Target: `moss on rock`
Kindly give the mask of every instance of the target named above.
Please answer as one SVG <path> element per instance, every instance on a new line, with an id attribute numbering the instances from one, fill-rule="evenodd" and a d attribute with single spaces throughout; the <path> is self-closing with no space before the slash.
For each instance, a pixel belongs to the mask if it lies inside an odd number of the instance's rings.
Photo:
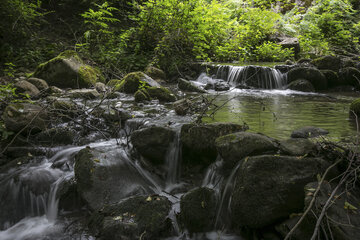
<path id="1" fill-rule="evenodd" d="M 146 90 L 141 90 L 143 89 L 136 91 L 134 95 L 135 99 L 136 102 L 140 102 L 147 101 L 151 100 L 151 98 L 149 94 Z"/>
<path id="2" fill-rule="evenodd" d="M 152 99 L 153 98 L 157 99 L 161 102 L 172 102 L 176 101 L 176 96 L 170 92 L 170 90 L 166 88 L 162 87 L 150 87 L 146 89 L 146 91 Z"/>

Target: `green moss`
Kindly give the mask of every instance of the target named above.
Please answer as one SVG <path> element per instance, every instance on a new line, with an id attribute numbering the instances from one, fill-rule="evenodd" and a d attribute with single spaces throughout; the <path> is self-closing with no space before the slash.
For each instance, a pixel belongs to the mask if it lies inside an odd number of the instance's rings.
<path id="1" fill-rule="evenodd" d="M 167 88 L 161 87 L 150 87 L 145 90 L 149 93 L 149 94 L 151 98 L 154 98 L 160 100 L 158 101 L 167 102 L 172 102 L 176 101 L 176 99 L 175 95 L 170 92 Z"/>
<path id="2" fill-rule="evenodd" d="M 165 75 L 164 71 L 161 70 L 161 69 L 151 66 L 150 66 L 146 68 L 145 73 L 151 77 L 151 78 L 155 79 L 159 79 L 164 80 L 166 79 L 166 75 Z"/>
<path id="3" fill-rule="evenodd" d="M 136 91 L 135 95 L 134 93 L 135 100 L 136 102 L 140 102 L 147 101 L 151 100 L 151 98 L 149 94 L 146 90 L 141 90 L 143 89 Z"/>
<path id="4" fill-rule="evenodd" d="M 95 164 L 93 160 L 93 155 L 90 148 L 85 148 L 80 151 L 75 157 L 75 176 L 77 181 L 78 189 L 82 189 L 79 191 L 81 192 L 85 191 L 91 187 L 92 183 L 92 174 L 94 170 L 95 166 Z"/>
<path id="5" fill-rule="evenodd" d="M 110 79 L 112 80 L 108 81 L 106 85 L 110 87 L 115 87 L 116 85 L 121 83 L 121 80 L 117 79 Z"/>
<path id="6" fill-rule="evenodd" d="M 104 82 L 104 78 L 99 70 L 88 65 L 82 65 L 79 69 L 78 75 L 79 73 L 80 82 L 82 82 L 86 84 L 87 85 L 95 85 L 95 84 L 97 81 L 102 82 Z"/>
<path id="7" fill-rule="evenodd" d="M 351 103 L 350 107 L 350 111 L 353 111 L 356 115 L 360 116 L 360 98 L 359 98 L 355 100 Z"/>
<path id="8" fill-rule="evenodd" d="M 115 87 L 115 91 L 118 91 L 128 93 L 135 93 L 138 89 L 140 85 L 140 81 L 144 78 L 144 74 L 141 72 L 134 72 L 128 74 L 122 79 L 121 83 L 116 85 Z"/>

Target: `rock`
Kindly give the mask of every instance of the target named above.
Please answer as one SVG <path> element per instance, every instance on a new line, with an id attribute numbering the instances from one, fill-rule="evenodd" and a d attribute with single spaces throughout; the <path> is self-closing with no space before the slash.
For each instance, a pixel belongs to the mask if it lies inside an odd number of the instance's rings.
<path id="1" fill-rule="evenodd" d="M 46 129 L 48 122 L 48 117 L 47 113 L 41 106 L 33 104 L 27 103 L 15 103 L 9 105 L 6 107 L 2 116 L 6 129 L 14 132 L 18 132 L 25 128 L 25 133 L 33 132 L 31 133 L 39 132 Z"/>
<path id="2" fill-rule="evenodd" d="M 230 85 L 224 81 L 217 81 L 214 85 L 214 90 L 217 91 L 228 91 L 230 89 Z"/>
<path id="3" fill-rule="evenodd" d="M 77 114 L 79 110 L 78 106 L 74 103 L 70 101 L 57 99 L 52 103 L 52 111 L 55 115 L 60 117 L 64 120 L 69 120 Z"/>
<path id="4" fill-rule="evenodd" d="M 120 81 L 122 80 L 116 79 L 111 79 L 111 80 L 107 82 L 106 86 L 113 87 L 114 87 L 122 82 Z"/>
<path id="5" fill-rule="evenodd" d="M 50 86 L 54 86 L 62 88 L 84 88 L 93 86 L 99 81 L 104 83 L 104 78 L 99 70 L 83 63 L 83 62 L 75 51 L 65 51 L 56 57 L 44 63 L 39 65 L 36 69 L 33 76 L 37 78 L 44 79 Z"/>
<path id="6" fill-rule="evenodd" d="M 331 202 L 331 203 L 326 211 L 325 219 L 331 220 L 327 221 L 326 234 L 330 235 L 330 230 L 333 239 L 346 240 L 350 240 L 357 239 L 360 233 L 359 228 L 353 226 L 359 226 L 360 222 L 360 216 L 359 218 L 360 208 L 359 202 L 360 198 L 359 190 L 355 190 L 348 191 L 340 187 L 336 195 L 342 197 L 334 197 Z M 312 214 L 308 214 L 304 219 L 302 223 L 297 227 L 296 231 L 292 234 L 291 239 L 297 240 L 308 239 L 312 237 L 317 219 Z M 328 199 L 333 189 L 329 183 L 325 181 L 322 185 L 315 201 L 314 207 L 312 208 L 311 212 L 318 216 L 320 215 L 320 211 Z M 297 222 L 300 216 L 291 218 L 280 224 L 276 228 L 280 234 L 284 237 Z M 313 182 L 308 184 L 304 187 L 305 191 L 305 208 L 308 207 L 314 193 L 318 186 L 318 182 Z M 320 235 L 319 239 L 325 239 L 324 232 L 320 230 Z M 347 192 L 347 194 L 340 195 L 343 192 Z M 335 219 L 337 221 L 331 221 Z"/>
<path id="7" fill-rule="evenodd" d="M 195 92 L 204 93 L 207 92 L 201 89 L 195 85 L 190 81 L 184 80 L 186 79 L 179 78 L 178 81 L 178 88 L 183 91 L 188 92 Z"/>
<path id="8" fill-rule="evenodd" d="M 294 139 L 289 139 L 281 141 L 280 142 L 280 149 L 284 154 L 294 156 L 303 156 L 311 153 L 315 150 L 316 146 L 314 143 L 307 139 L 303 138 L 292 138 Z"/>
<path id="9" fill-rule="evenodd" d="M 166 154 L 168 150 L 170 145 L 174 140 L 175 136 L 175 132 L 169 128 L 157 126 L 150 126 L 150 127 L 134 131 L 131 135 L 131 141 L 136 150 L 143 156 L 149 160 L 154 164 L 164 164 L 166 159 Z"/>
<path id="10" fill-rule="evenodd" d="M 29 95 L 30 97 L 34 97 L 38 95 L 40 92 L 38 88 L 29 82 L 25 80 L 20 80 L 14 84 L 17 93 L 20 93 Z"/>
<path id="11" fill-rule="evenodd" d="M 48 89 L 49 87 L 46 81 L 42 79 L 36 78 L 29 78 L 27 81 L 32 84 L 40 90 L 40 91 Z"/>
<path id="12" fill-rule="evenodd" d="M 146 74 L 152 78 L 156 80 L 161 80 L 166 81 L 166 75 L 163 70 L 160 69 L 152 66 L 148 66 L 145 71 L 145 75 Z"/>
<path id="13" fill-rule="evenodd" d="M 90 229 L 97 229 L 101 239 L 112 240 L 125 239 L 123 240 L 142 239 L 147 239 L 152 240 L 161 239 L 170 235 L 172 230 L 172 226 L 171 221 L 168 217 L 171 207 L 171 202 L 165 197 L 155 195 L 153 196 L 142 196 L 130 198 L 122 202 L 106 206 L 100 211 L 93 214 L 90 220 Z"/>
<path id="14" fill-rule="evenodd" d="M 176 96 L 172 93 L 171 93 L 169 89 L 162 87 L 150 87 L 145 90 L 151 98 L 156 99 L 157 99 L 161 102 L 175 102 L 176 100 Z"/>
<path id="15" fill-rule="evenodd" d="M 262 228 L 287 217 L 292 213 L 300 212 L 304 206 L 304 194 L 303 189 L 306 184 L 315 180 L 317 175 L 323 173 L 330 164 L 321 159 L 317 158 L 302 158 L 283 156 L 262 155 L 248 158 L 247 161 L 243 161 L 236 174 L 236 178 L 230 206 L 231 210 L 231 218 L 234 225 L 238 228 L 243 227 L 258 228 Z"/>
<path id="16" fill-rule="evenodd" d="M 312 59 L 311 64 L 315 65 L 318 69 L 325 70 L 331 70 L 337 72 L 341 67 L 341 60 L 339 57 L 331 56 L 325 56 L 313 60 Z"/>
<path id="17" fill-rule="evenodd" d="M 105 84 L 101 82 L 97 82 L 95 85 L 95 88 L 97 92 L 102 93 L 106 92 L 106 86 Z"/>
<path id="18" fill-rule="evenodd" d="M 51 94 L 49 95 L 61 94 L 65 92 L 63 90 L 59 88 L 54 86 L 50 86 L 47 90 L 46 88 L 46 93 Z"/>
<path id="19" fill-rule="evenodd" d="M 95 99 L 100 97 L 100 95 L 97 91 L 96 89 L 76 89 L 74 90 L 70 90 L 68 93 L 68 94 L 70 97 L 71 98 L 79 98 L 91 100 L 91 99 Z"/>
<path id="20" fill-rule="evenodd" d="M 151 98 L 149 94 L 146 90 L 137 90 L 134 95 L 135 99 L 136 102 L 140 102 L 149 101 L 151 100 Z"/>
<path id="21" fill-rule="evenodd" d="M 342 84 L 341 83 L 339 80 L 338 74 L 335 72 L 331 70 L 321 70 L 321 72 L 325 77 L 327 81 L 328 85 L 329 88 L 336 87 Z"/>
<path id="22" fill-rule="evenodd" d="M 278 44 L 282 46 L 283 48 L 288 49 L 292 49 L 294 52 L 296 54 L 300 52 L 300 44 L 298 38 L 285 37 L 280 39 L 281 40 Z"/>
<path id="23" fill-rule="evenodd" d="M 49 145 L 53 146 L 62 145 L 69 145 L 73 143 L 76 135 L 75 131 L 68 128 L 52 128 L 41 132 L 36 136 L 36 140 L 42 145 Z"/>
<path id="24" fill-rule="evenodd" d="M 91 149 L 87 147 L 76 154 L 75 159 L 75 165 L 74 169 L 75 173 L 75 178 L 77 182 L 77 190 L 86 203 L 92 210 L 99 209 L 106 204 L 116 203 L 129 196 L 144 195 L 152 193 L 151 187 L 153 187 L 153 183 L 147 181 L 133 166 L 132 162 L 124 152 L 124 150 L 115 145 L 116 146 L 102 146 L 101 149 Z"/>
<path id="25" fill-rule="evenodd" d="M 351 103 L 350 108 L 350 113 L 351 115 L 356 114 L 359 118 L 360 116 L 360 98 L 359 98 L 355 100 Z"/>
<path id="26" fill-rule="evenodd" d="M 215 161 L 217 156 L 217 151 L 215 145 L 215 141 L 218 137 L 232 133 L 247 130 L 246 127 L 238 124 L 230 123 L 212 123 L 210 124 L 184 124 L 181 129 L 181 135 L 182 151 L 183 163 L 190 165 L 201 165 L 206 166 L 211 163 Z"/>
<path id="27" fill-rule="evenodd" d="M 174 105 L 174 109 L 177 115 L 183 116 L 187 114 L 190 110 L 191 112 L 191 107 L 193 103 L 192 104 L 191 100 L 185 98 L 174 102 L 173 107 Z"/>
<path id="28" fill-rule="evenodd" d="M 348 68 L 343 68 L 339 70 L 339 79 L 342 84 L 340 85 L 349 85 L 359 88 L 360 84 L 360 72 L 358 69 L 351 67 L 346 67 Z"/>
<path id="29" fill-rule="evenodd" d="M 299 79 L 303 79 L 307 80 L 314 86 L 315 90 L 325 90 L 327 87 L 327 82 L 325 76 L 318 70 L 314 68 L 304 67 L 297 67 L 292 69 L 291 69 L 288 74 L 288 83 L 290 83 Z"/>
<path id="30" fill-rule="evenodd" d="M 146 87 L 160 87 L 159 83 L 158 83 L 147 75 L 141 72 L 133 72 L 128 74 L 121 80 L 120 84 L 116 84 L 115 87 L 115 91 L 118 91 L 128 93 L 135 93 L 139 88 Z"/>
<path id="31" fill-rule="evenodd" d="M 217 138 L 215 142 L 216 148 L 218 152 L 224 161 L 224 167 L 227 169 L 233 169 L 239 161 L 248 156 L 258 155 L 266 153 L 275 153 L 278 149 L 277 144 L 275 141 L 264 135 L 254 133 L 246 132 L 237 132 Z"/>
<path id="32" fill-rule="evenodd" d="M 278 69 L 281 73 L 285 73 L 289 72 L 293 67 L 294 69 L 294 65 L 277 65 L 274 67 L 277 71 Z"/>
<path id="33" fill-rule="evenodd" d="M 306 127 L 301 128 L 293 131 L 291 135 L 291 138 L 311 138 L 323 135 L 327 135 L 329 133 L 328 131 L 321 128 L 314 127 L 310 126 L 306 126 Z"/>
<path id="34" fill-rule="evenodd" d="M 308 80 L 303 79 L 300 79 L 296 80 L 287 85 L 287 89 L 296 90 L 294 91 L 311 92 L 315 92 L 315 88 L 314 87 Z"/>
<path id="35" fill-rule="evenodd" d="M 80 195 L 77 190 L 77 188 L 76 181 L 74 177 L 72 177 L 68 179 L 59 184 L 58 190 L 56 194 L 56 198 L 59 199 L 59 209 L 61 209 L 67 211 L 75 211 L 80 209 L 83 205 L 83 200 L 82 200 Z"/>
<path id="36" fill-rule="evenodd" d="M 128 111 L 124 109 L 110 108 L 109 108 L 106 106 L 101 106 L 92 112 L 92 115 L 98 118 L 102 118 L 109 123 L 120 122 L 120 120 L 123 125 L 125 122 L 125 121 L 132 118 L 132 114 Z"/>
<path id="37" fill-rule="evenodd" d="M 179 217 L 183 226 L 191 233 L 202 232 L 206 232 L 212 230 L 214 226 L 216 217 L 216 205 L 217 201 L 214 190 L 207 188 L 203 187 L 201 188 L 197 188 L 187 193 L 181 197 L 180 206 L 180 215 Z"/>

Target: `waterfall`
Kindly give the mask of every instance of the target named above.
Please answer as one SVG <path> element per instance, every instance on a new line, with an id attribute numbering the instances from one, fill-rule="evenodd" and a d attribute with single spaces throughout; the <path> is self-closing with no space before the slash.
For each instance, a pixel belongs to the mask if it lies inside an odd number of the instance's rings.
<path id="1" fill-rule="evenodd" d="M 286 84 L 287 80 L 287 75 L 279 71 L 279 70 L 267 67 L 255 66 L 230 66 L 227 65 L 223 66 L 218 66 L 216 74 L 216 78 L 225 80 L 231 85 L 235 87 L 241 85 L 257 88 L 264 89 L 279 89 L 283 88 Z"/>
<path id="2" fill-rule="evenodd" d="M 167 184 L 174 184 L 178 182 L 180 173 L 180 162 L 181 156 L 180 135 L 180 131 L 177 131 L 175 135 L 174 141 L 170 144 L 166 157 L 167 175 Z"/>

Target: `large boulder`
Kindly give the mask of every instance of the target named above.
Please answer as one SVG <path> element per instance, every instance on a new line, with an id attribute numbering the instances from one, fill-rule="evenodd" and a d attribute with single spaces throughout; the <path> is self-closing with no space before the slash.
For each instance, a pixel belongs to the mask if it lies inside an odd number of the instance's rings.
<path id="1" fill-rule="evenodd" d="M 354 87 L 359 88 L 360 84 L 360 72 L 358 69 L 351 67 L 346 67 L 348 68 L 343 68 L 339 70 L 339 79 L 341 83 L 341 85 L 349 85 Z"/>
<path id="2" fill-rule="evenodd" d="M 78 192 L 90 208 L 94 210 L 100 208 L 106 204 L 116 203 L 125 198 L 130 196 L 141 195 L 152 193 L 151 187 L 154 185 L 146 179 L 136 169 L 124 150 L 116 146 L 104 146 L 99 149 L 92 149 L 88 147 L 78 152 L 75 158 L 75 165 L 74 169 Z"/>
<path id="3" fill-rule="evenodd" d="M 106 206 L 101 210 L 96 212 L 91 216 L 89 225 L 92 230 L 103 239 L 110 240 L 116 240 L 121 239 L 125 240 L 140 239 L 154 240 L 161 239 L 170 235 L 172 231 L 172 226 L 171 221 L 168 216 L 171 209 L 171 202 L 166 197 L 154 195 L 152 196 L 139 196 L 130 198 L 122 202 Z"/>
<path id="4" fill-rule="evenodd" d="M 21 80 L 17 82 L 14 85 L 16 89 L 16 92 L 19 93 L 23 94 L 28 95 L 31 97 L 33 97 L 37 96 L 40 92 L 38 88 L 29 82 L 25 80 Z"/>
<path id="5" fill-rule="evenodd" d="M 54 128 L 48 129 L 37 134 L 35 138 L 37 142 L 38 142 L 42 145 L 58 146 L 59 145 L 69 145 L 73 143 L 77 136 L 75 131 L 69 128 L 63 127 L 64 128 L 58 127 L 60 128 Z"/>
<path id="6" fill-rule="evenodd" d="M 317 179 L 317 174 L 323 173 L 329 165 L 329 163 L 319 158 L 302 158 L 285 156 L 263 155 L 261 156 L 249 157 L 247 160 L 242 162 L 237 173 L 231 203 L 231 218 L 234 226 L 238 228 L 243 227 L 258 228 L 262 228 L 283 219 L 287 218 L 292 213 L 300 212 L 304 207 L 304 185 Z"/>
<path id="7" fill-rule="evenodd" d="M 212 123 L 210 124 L 184 124 L 181 129 L 181 134 L 182 152 L 183 160 L 184 164 L 188 164 L 192 165 L 203 164 L 207 165 L 215 161 L 217 156 L 217 151 L 215 145 L 215 141 L 218 137 L 232 133 L 241 131 L 245 131 L 247 128 L 241 125 L 232 123 Z"/>
<path id="8" fill-rule="evenodd" d="M 245 157 L 267 153 L 275 153 L 278 149 L 277 144 L 275 141 L 264 135 L 254 133 L 246 132 L 237 132 L 217 138 L 215 143 L 217 148 L 218 152 L 224 161 L 224 167 L 228 169 L 233 169 L 237 163 Z"/>
<path id="9" fill-rule="evenodd" d="M 36 69 L 33 76 L 37 78 L 44 79 L 50 86 L 54 86 L 62 88 L 84 88 L 92 86 L 98 81 L 103 82 L 104 78 L 99 70 L 88 65 L 86 65 L 74 51 L 65 51 L 56 57 L 44 63 L 39 65 Z"/>
<path id="10" fill-rule="evenodd" d="M 30 79 L 26 80 L 38 88 L 40 91 L 48 89 L 49 87 L 46 81 L 42 79 L 36 78 L 28 78 Z"/>
<path id="11" fill-rule="evenodd" d="M 190 81 L 180 78 L 178 80 L 178 88 L 183 91 L 188 92 L 195 92 L 204 93 L 207 92 L 203 90 L 198 87 Z"/>
<path id="12" fill-rule="evenodd" d="M 155 164 L 164 164 L 167 152 L 169 149 L 169 147 L 174 140 L 175 136 L 175 132 L 169 128 L 158 126 L 150 126 L 150 127 L 134 131 L 131 135 L 131 141 L 136 150 L 143 156 Z"/>
<path id="13" fill-rule="evenodd" d="M 278 42 L 279 45 L 286 49 L 292 49 L 294 52 L 296 54 L 300 52 L 300 43 L 298 38 L 285 37 L 280 39 L 279 38 L 280 42 Z"/>
<path id="14" fill-rule="evenodd" d="M 38 132 L 46 129 L 48 122 L 48 117 L 47 113 L 44 108 L 38 105 L 27 103 L 15 103 L 9 105 L 6 107 L 2 116 L 6 129 L 10 131 L 17 132 L 21 131 L 23 129 L 27 132 Z"/>
<path id="15" fill-rule="evenodd" d="M 327 135 L 329 132 L 326 130 L 321 128 L 309 126 L 307 126 L 293 131 L 291 135 L 291 138 L 310 138 L 317 137 L 323 135 Z"/>
<path id="16" fill-rule="evenodd" d="M 176 100 L 176 96 L 168 89 L 164 87 L 149 87 L 144 90 L 145 91 L 146 91 L 151 98 L 159 100 L 161 102 L 175 102 Z"/>
<path id="17" fill-rule="evenodd" d="M 128 93 L 135 93 L 139 88 L 154 87 L 160 87 L 160 84 L 150 77 L 142 72 L 134 72 L 127 74 L 121 81 L 121 82 L 115 85 L 115 91 L 118 91 Z"/>
<path id="18" fill-rule="evenodd" d="M 301 79 L 303 79 L 307 80 L 314 86 L 315 90 L 323 90 L 327 89 L 327 82 L 325 77 L 319 70 L 315 68 L 305 67 L 298 67 L 291 69 L 288 73 L 288 83 Z"/>
<path id="19" fill-rule="evenodd" d="M 187 229 L 190 233 L 197 232 L 204 232 L 212 230 L 215 222 L 216 214 L 216 206 L 217 200 L 215 195 L 215 191 L 211 189 L 202 187 L 195 189 L 187 193 L 181 197 L 180 206 L 180 215 L 179 217 L 183 227 Z"/>
<path id="20" fill-rule="evenodd" d="M 321 70 L 321 72 L 325 77 L 327 81 L 328 85 L 329 88 L 336 87 L 340 85 L 341 85 L 341 81 L 340 83 L 339 78 L 337 72 L 330 70 Z"/>
<path id="21" fill-rule="evenodd" d="M 324 56 L 311 61 L 311 64 L 315 65 L 318 69 L 325 70 L 331 70 L 337 72 L 341 67 L 341 60 L 339 57 L 331 56 Z"/>
<path id="22" fill-rule="evenodd" d="M 166 81 L 166 75 L 164 71 L 160 69 L 153 66 L 148 66 L 145 70 L 145 74 L 146 74 L 152 78 L 159 81 L 159 80 L 164 81 Z"/>
<path id="23" fill-rule="evenodd" d="M 315 144 L 309 140 L 305 138 L 293 138 L 289 139 L 280 141 L 280 148 L 281 152 L 287 155 L 296 156 L 304 156 L 306 155 L 314 152 L 316 148 Z"/>
<path id="24" fill-rule="evenodd" d="M 292 82 L 287 85 L 287 89 L 296 90 L 294 91 L 311 92 L 315 92 L 315 88 L 314 87 L 308 80 L 303 79 L 299 79 Z"/>

